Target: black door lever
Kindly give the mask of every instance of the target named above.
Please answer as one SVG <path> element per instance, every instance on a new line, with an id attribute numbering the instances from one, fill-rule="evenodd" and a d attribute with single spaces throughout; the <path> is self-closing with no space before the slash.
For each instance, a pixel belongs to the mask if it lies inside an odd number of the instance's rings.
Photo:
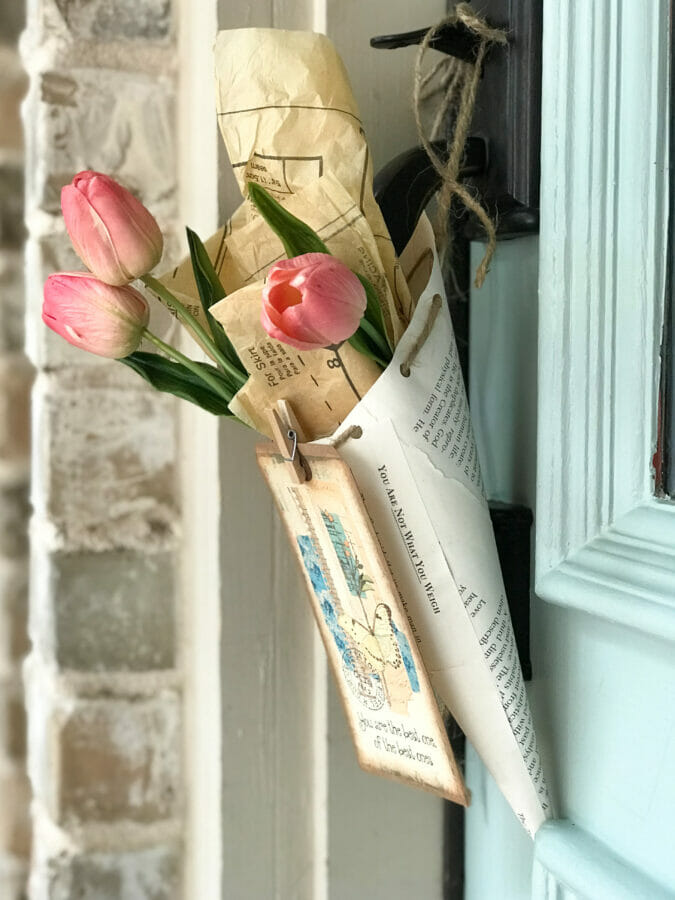
<path id="1" fill-rule="evenodd" d="M 507 44 L 491 46 L 484 60 L 472 121 L 472 136 L 467 141 L 465 160 L 460 175 L 476 188 L 483 204 L 496 225 L 498 240 L 538 233 L 539 220 L 542 0 L 481 0 L 480 13 L 490 24 L 505 30 L 508 36 Z M 420 193 L 428 198 L 440 186 L 432 166 L 425 167 L 423 150 L 420 159 L 411 150 L 409 158 L 397 157 L 398 177 L 393 163 L 386 166 L 376 180 L 376 192 L 384 196 L 385 218 L 390 229 L 397 232 L 397 253 L 406 244 L 404 232 L 409 237 L 417 219 L 411 211 Z M 460 21 L 445 24 L 431 40 L 429 47 L 469 62 L 474 62 L 481 37 Z M 429 28 L 371 38 L 371 47 L 389 49 L 422 43 Z M 480 241 L 484 235 L 482 225 L 470 216 L 464 226 L 465 238 Z M 386 176 L 391 176 L 401 199 L 387 198 Z M 421 181 L 408 189 L 403 179 L 404 172 Z M 423 193 L 431 182 L 436 185 L 428 194 Z"/>
<path id="2" fill-rule="evenodd" d="M 480 37 L 460 22 L 444 25 L 432 39 L 429 44 L 431 48 L 469 62 L 474 62 L 480 43 Z M 422 42 L 429 29 L 423 28 L 409 32 L 391 35 L 382 35 L 371 38 L 370 43 L 371 47 L 378 49 L 393 49 L 418 44 Z"/>
<path id="3" fill-rule="evenodd" d="M 374 179 L 374 194 L 382 212 L 394 245 L 395 253 L 399 256 L 412 234 L 421 214 L 433 195 L 439 190 L 441 182 L 438 173 L 429 159 L 423 147 L 416 147 L 401 153 L 380 169 Z M 459 175 L 463 178 L 478 175 L 486 170 L 488 158 L 487 143 L 483 138 L 471 137 L 467 140 Z M 444 141 L 436 141 L 432 145 L 439 157 L 444 161 L 448 150 Z"/>

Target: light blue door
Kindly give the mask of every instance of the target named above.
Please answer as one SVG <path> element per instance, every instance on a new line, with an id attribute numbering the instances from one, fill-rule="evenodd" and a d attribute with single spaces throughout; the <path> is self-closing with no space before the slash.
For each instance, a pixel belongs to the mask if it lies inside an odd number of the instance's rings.
<path id="1" fill-rule="evenodd" d="M 502 244 L 486 287 L 472 297 L 472 403 L 490 496 L 536 507 L 536 596 L 532 599 L 532 706 L 560 818 L 542 827 L 533 843 L 525 836 L 478 760 L 470 752 L 467 773 L 474 801 L 467 815 L 466 900 L 520 900 L 524 898 L 590 898 L 596 900 L 675 897 L 675 504 L 654 497 L 652 458 L 655 448 L 667 247 L 668 145 L 668 3 L 603 0 L 585 4 L 545 0 L 544 10 L 541 237 Z"/>

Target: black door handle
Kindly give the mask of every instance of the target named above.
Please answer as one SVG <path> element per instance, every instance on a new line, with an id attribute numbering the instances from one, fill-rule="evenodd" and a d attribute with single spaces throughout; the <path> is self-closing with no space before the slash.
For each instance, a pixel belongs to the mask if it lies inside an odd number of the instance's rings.
<path id="1" fill-rule="evenodd" d="M 509 41 L 504 45 L 492 45 L 485 58 L 472 121 L 473 137 L 468 139 L 465 152 L 465 165 L 459 174 L 476 188 L 483 204 L 496 225 L 498 240 L 538 233 L 539 218 L 542 0 L 481 0 L 480 13 L 488 22 L 506 30 Z M 410 151 L 384 167 L 375 180 L 376 193 L 399 253 L 411 234 L 422 208 L 439 185 L 432 166 L 425 166 L 423 151 Z M 444 25 L 429 42 L 432 48 L 470 62 L 474 61 L 481 38 L 459 21 Z M 371 47 L 389 49 L 421 43 L 429 28 L 372 38 Z M 480 240 L 483 236 L 482 226 L 472 216 L 465 221 L 465 238 Z M 426 198 L 419 209 L 418 197 Z M 394 194 L 401 190 L 400 201 Z"/>
<path id="2" fill-rule="evenodd" d="M 384 166 L 374 178 L 374 193 L 381 210 L 394 245 L 396 254 L 400 254 L 410 238 L 421 214 L 431 198 L 441 187 L 440 177 L 422 147 L 416 147 L 401 153 Z M 467 140 L 459 177 L 464 178 L 484 172 L 487 165 L 487 143 L 483 138 L 471 137 Z M 441 159 L 445 159 L 447 150 L 445 142 L 437 141 L 432 145 Z"/>

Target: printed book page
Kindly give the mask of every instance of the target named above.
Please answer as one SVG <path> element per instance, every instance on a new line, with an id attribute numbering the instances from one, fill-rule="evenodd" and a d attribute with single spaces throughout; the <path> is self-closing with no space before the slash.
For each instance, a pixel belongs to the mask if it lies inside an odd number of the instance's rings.
<path id="1" fill-rule="evenodd" d="M 439 269 L 436 262 L 428 284 L 421 294 L 410 327 L 396 349 L 393 362 L 349 416 L 337 434 L 358 425 L 363 435 L 340 443 L 340 453 L 352 469 L 407 613 L 409 624 L 435 688 L 475 748 L 528 832 L 533 834 L 552 811 L 513 635 L 487 504 L 483 494 L 478 459 L 459 362 Z M 418 256 L 421 260 L 429 245 L 422 239 Z M 401 363 L 410 368 L 408 378 L 401 373 Z"/>

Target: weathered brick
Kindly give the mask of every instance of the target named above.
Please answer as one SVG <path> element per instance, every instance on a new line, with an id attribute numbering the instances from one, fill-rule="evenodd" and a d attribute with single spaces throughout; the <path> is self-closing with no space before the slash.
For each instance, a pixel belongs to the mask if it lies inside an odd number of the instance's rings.
<path id="1" fill-rule="evenodd" d="M 178 848 L 174 846 L 160 846 L 126 853 L 94 853 L 73 855 L 61 854 L 43 863 L 34 876 L 37 886 L 36 900 L 126 900 L 177 900 L 181 896 L 180 885 L 180 857 Z"/>
<path id="2" fill-rule="evenodd" d="M 29 110 L 36 118 L 37 142 L 44 152 L 29 180 L 28 195 L 45 212 L 60 214 L 60 190 L 80 170 L 91 169 L 111 175 L 140 196 L 156 216 L 175 209 L 175 159 L 173 151 L 174 104 L 169 80 L 108 69 L 79 68 L 66 71 L 46 71 L 29 97 Z"/>
<path id="3" fill-rule="evenodd" d="M 27 460 L 30 449 L 30 395 L 33 378 L 33 371 L 24 354 L 14 354 L 0 357 L 0 462 L 12 464 L 21 463 Z"/>
<path id="4" fill-rule="evenodd" d="M 47 503 L 47 515 L 60 534 L 67 550 L 101 550 L 131 548 L 149 552 L 172 545 L 176 514 L 175 456 L 175 405 L 173 398 L 153 392 L 123 367 L 116 364 L 114 370 L 98 368 L 74 372 L 68 370 L 51 376 L 42 398 L 42 418 L 38 426 L 39 433 L 45 436 L 45 455 L 40 462 Z"/>
<path id="5" fill-rule="evenodd" d="M 172 817 L 178 812 L 177 788 L 180 776 L 179 697 L 167 691 L 151 700 L 79 700 L 65 715 L 57 713 L 53 721 L 54 737 L 59 749 L 59 759 L 56 771 L 52 770 L 57 801 L 53 814 L 57 822 L 114 822 L 119 820 L 147 823 Z"/>
<path id="6" fill-rule="evenodd" d="M 7 758 L 17 761 L 24 760 L 26 752 L 26 716 L 23 692 L 15 680 L 11 682 L 0 682 L 0 752 Z"/>
<path id="7" fill-rule="evenodd" d="M 54 0 L 68 29 L 75 38 L 103 41 L 130 40 L 165 41 L 171 36 L 171 3 L 167 0 Z"/>
<path id="8" fill-rule="evenodd" d="M 23 270 L 24 262 L 22 253 L 18 252 L 2 251 L 0 255 L 0 353 L 15 352 L 23 349 L 24 337 L 24 285 Z"/>
<path id="9" fill-rule="evenodd" d="M 29 813 L 31 794 L 30 786 L 27 776 L 19 769 L 14 770 L 4 769 L 0 775 L 0 795 L 2 802 L 0 821 L 0 852 L 4 852 L 20 858 L 28 858 L 30 854 L 31 832 Z"/>
<path id="10" fill-rule="evenodd" d="M 25 230 L 23 214 L 24 198 L 24 186 L 23 167 L 14 163 L 4 164 L 0 163 L 0 196 L 2 200 L 0 207 L 0 244 L 4 248 L 21 248 L 25 239 Z M 0 116 L 2 113 L 2 107 L 0 103 Z"/>
<path id="11" fill-rule="evenodd" d="M 21 484 L 0 487 L 0 555 L 13 558 L 25 556 L 28 551 L 28 539 L 27 532 L 30 509 L 27 485 Z"/>
<path id="12" fill-rule="evenodd" d="M 26 191 L 30 236 L 26 266 L 27 332 L 30 355 L 41 371 L 36 391 L 37 430 L 34 605 L 31 614 L 38 642 L 25 667 L 29 701 L 31 774 L 38 799 L 36 814 L 38 828 L 31 883 L 33 900 L 176 900 L 180 895 L 180 847 L 165 845 L 179 815 L 181 698 L 172 689 L 149 696 L 152 684 L 165 684 L 165 676 L 138 677 L 137 672 L 175 667 L 174 574 L 170 555 L 177 521 L 175 473 L 175 401 L 142 387 L 142 382 L 122 367 L 75 350 L 47 330 L 40 320 L 42 285 L 48 272 L 84 268 L 70 252 L 67 238 L 60 233 L 59 190 L 80 169 L 91 168 L 111 174 L 139 194 L 161 223 L 170 222 L 176 213 L 174 83 L 171 54 L 171 0 L 38 0 L 30 6 L 30 29 L 23 45 L 34 73 L 49 58 L 52 71 L 34 75 L 25 108 L 27 163 Z M 56 824 L 63 828 L 63 850 L 55 852 Z M 106 847 L 106 852 L 83 851 L 78 841 Z M 40 631 L 43 627 L 50 654 L 46 660 Z M 119 699 L 136 686 L 136 699 Z M 103 694 L 111 671 L 111 694 Z M 145 848 L 132 850 L 142 835 Z M 0 342 L 5 331 L 0 315 Z"/>
<path id="13" fill-rule="evenodd" d="M 28 566 L 23 560 L 6 561 L 0 567 L 0 671 L 13 671 L 29 649 L 27 626 Z"/>
<path id="14" fill-rule="evenodd" d="M 53 651 L 58 665 L 65 669 L 97 671 L 137 671 L 172 668 L 175 662 L 175 579 L 174 558 L 172 554 L 145 554 L 126 551 L 117 552 L 58 554 L 51 558 L 53 615 L 55 632 Z"/>
<path id="15" fill-rule="evenodd" d="M 22 860 L 10 855 L 0 853 L 0 897 L 4 900 L 28 900 L 27 890 L 28 870 L 27 860 Z"/>
<path id="16" fill-rule="evenodd" d="M 27 90 L 27 77 L 22 67 L 18 53 L 14 47 L 8 47 L 0 45 L 0 115 L 3 126 L 0 130 L 0 148 L 6 156 L 13 157 L 18 161 L 20 157 L 24 142 L 23 129 L 20 116 L 20 104 Z M 3 2 L 2 7 L 13 4 Z"/>

